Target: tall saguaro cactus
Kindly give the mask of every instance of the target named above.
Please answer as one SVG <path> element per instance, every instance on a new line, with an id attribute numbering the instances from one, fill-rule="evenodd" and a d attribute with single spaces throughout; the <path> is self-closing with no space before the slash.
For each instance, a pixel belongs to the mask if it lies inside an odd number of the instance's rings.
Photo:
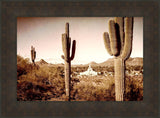
<path id="1" fill-rule="evenodd" d="M 69 23 L 66 23 L 65 29 L 65 33 L 63 34 L 62 35 L 62 46 L 64 55 L 60 56 L 62 57 L 63 60 L 64 58 L 65 64 L 65 82 L 66 96 L 66 100 L 68 100 L 69 102 L 70 98 L 70 82 L 71 66 L 71 61 L 74 59 L 76 46 L 76 42 L 77 41 L 73 40 L 72 47 L 72 52 L 70 57 L 71 38 L 69 36 Z"/>
<path id="2" fill-rule="evenodd" d="M 109 35 L 108 32 L 104 32 L 104 35 L 103 33 L 105 47 L 108 52 L 111 56 L 115 56 L 114 62 L 115 80 L 115 97 L 116 101 L 123 101 L 124 99 L 124 86 L 125 62 L 129 57 L 131 53 L 132 49 L 132 45 L 133 31 L 133 18 L 131 17 L 116 17 L 115 20 L 110 20 L 109 23 Z"/>
<path id="3" fill-rule="evenodd" d="M 31 48 L 31 59 L 34 65 L 35 65 L 36 52 L 34 47 L 32 45 Z"/>

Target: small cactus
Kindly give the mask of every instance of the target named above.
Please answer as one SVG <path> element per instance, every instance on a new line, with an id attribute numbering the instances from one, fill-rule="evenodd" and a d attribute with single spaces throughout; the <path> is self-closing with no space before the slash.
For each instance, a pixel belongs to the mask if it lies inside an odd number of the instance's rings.
<path id="1" fill-rule="evenodd" d="M 114 62 L 115 80 L 115 100 L 118 101 L 123 101 L 124 99 L 124 78 L 125 66 L 125 62 L 129 57 L 131 53 L 132 49 L 132 45 L 133 31 L 133 18 L 131 17 L 124 17 L 126 18 L 120 17 L 116 17 L 115 20 L 110 20 L 109 23 L 109 35 L 108 32 L 104 32 L 104 35 L 103 33 L 105 47 L 108 52 L 111 56 L 115 56 Z"/>
<path id="2" fill-rule="evenodd" d="M 35 63 L 36 53 L 35 49 L 32 45 L 31 48 L 31 58 L 32 62 L 34 65 L 35 67 Z"/>
<path id="3" fill-rule="evenodd" d="M 70 78 L 71 70 L 71 61 L 74 59 L 76 46 L 76 42 L 77 41 L 73 40 L 72 47 L 72 52 L 70 57 L 71 38 L 69 36 L 69 23 L 66 23 L 65 29 L 65 33 L 63 34 L 62 35 L 62 46 L 64 55 L 60 56 L 62 57 L 63 60 L 64 58 L 65 64 L 65 82 L 66 96 L 66 100 L 69 101 L 70 99 L 70 82 L 71 76 Z"/>

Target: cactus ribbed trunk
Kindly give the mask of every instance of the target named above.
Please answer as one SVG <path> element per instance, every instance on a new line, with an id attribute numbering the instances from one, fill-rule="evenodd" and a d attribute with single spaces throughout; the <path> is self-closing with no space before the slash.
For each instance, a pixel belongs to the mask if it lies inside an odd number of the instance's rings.
<path id="1" fill-rule="evenodd" d="M 35 63 L 36 53 L 35 49 L 32 45 L 31 47 L 31 59 L 34 66 L 35 66 Z"/>
<path id="2" fill-rule="evenodd" d="M 115 56 L 114 63 L 115 81 L 115 100 L 118 101 L 123 101 L 124 99 L 124 84 L 125 66 L 125 62 L 129 57 L 131 53 L 132 49 L 132 45 L 133 31 L 133 18 L 131 17 L 124 17 L 126 18 L 120 17 L 116 17 L 115 20 L 110 20 L 109 23 L 109 34 L 106 32 L 103 33 L 105 47 L 109 54 Z"/>
<path id="3" fill-rule="evenodd" d="M 65 64 L 65 71 L 64 69 L 65 73 L 65 82 L 66 96 L 66 100 L 69 101 L 70 101 L 70 84 L 71 76 L 70 78 L 71 72 L 71 61 L 74 59 L 76 46 L 76 42 L 74 39 L 72 43 L 72 49 L 71 54 L 70 56 L 71 42 L 71 38 L 69 36 L 69 23 L 66 23 L 65 29 L 65 33 L 63 34 L 62 35 L 62 47 L 64 55 L 60 56 L 62 57 L 63 60 L 64 58 Z"/>
<path id="4" fill-rule="evenodd" d="M 114 68 L 115 76 L 114 74 L 115 78 L 115 93 L 116 99 L 115 97 L 116 101 L 123 101 L 124 95 L 124 60 L 121 58 L 115 58 L 114 61 Z"/>
<path id="5" fill-rule="evenodd" d="M 65 61 L 65 83 L 66 95 L 66 99 L 69 100 L 70 96 L 70 85 L 69 87 L 70 83 L 70 77 L 71 67 L 70 62 Z"/>

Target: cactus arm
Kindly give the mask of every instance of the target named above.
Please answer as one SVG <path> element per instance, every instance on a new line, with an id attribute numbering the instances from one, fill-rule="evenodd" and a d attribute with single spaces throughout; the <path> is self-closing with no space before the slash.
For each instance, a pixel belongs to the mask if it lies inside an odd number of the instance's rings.
<path id="1" fill-rule="evenodd" d="M 32 54 L 33 50 L 31 50 L 31 60 L 33 60 L 33 52 Z"/>
<path id="2" fill-rule="evenodd" d="M 31 50 L 33 50 L 33 46 L 31 46 Z"/>
<path id="3" fill-rule="evenodd" d="M 61 55 L 61 57 L 64 61 L 65 59 L 64 55 Z"/>
<path id="4" fill-rule="evenodd" d="M 116 34 L 115 24 L 114 20 L 110 20 L 109 23 L 109 30 L 110 38 L 110 42 L 111 46 L 110 44 L 111 50 L 113 55 L 116 56 L 118 53 L 118 44 Z"/>
<path id="5" fill-rule="evenodd" d="M 66 23 L 65 28 L 65 32 L 67 36 L 68 39 L 69 37 L 69 23 Z"/>
<path id="6" fill-rule="evenodd" d="M 67 60 L 65 60 L 65 56 L 63 55 L 61 55 L 61 58 L 65 61 L 67 62 Z"/>
<path id="7" fill-rule="evenodd" d="M 36 57 L 36 51 L 34 51 L 34 60 Z"/>
<path id="8" fill-rule="evenodd" d="M 131 53 L 132 49 L 132 45 L 133 31 L 133 18 L 131 17 L 126 17 L 125 20 L 125 39 L 123 53 L 122 51 L 121 58 L 123 58 L 124 60 L 128 59 Z"/>
<path id="9" fill-rule="evenodd" d="M 71 39 L 69 36 L 69 23 L 66 23 L 65 27 L 65 31 L 67 39 L 69 40 L 69 45 L 68 43 L 69 47 L 69 49 L 70 51 Z"/>
<path id="10" fill-rule="evenodd" d="M 76 43 L 75 39 L 74 41 L 73 39 L 72 50 L 72 54 L 70 58 L 70 60 L 73 60 L 75 55 Z"/>
<path id="11" fill-rule="evenodd" d="M 66 49 L 65 45 L 66 35 L 64 34 L 66 33 L 62 34 L 62 44 L 63 54 L 65 51 L 65 47 Z"/>
<path id="12" fill-rule="evenodd" d="M 34 65 L 35 65 L 36 52 L 34 47 L 32 45 L 31 48 L 31 59 Z"/>
<path id="13" fill-rule="evenodd" d="M 103 36 L 104 42 L 105 47 L 108 52 L 111 56 L 113 55 L 111 49 L 110 45 L 110 41 L 108 32 L 104 32 Z"/>
<path id="14" fill-rule="evenodd" d="M 124 18 L 122 17 L 116 17 L 115 20 L 116 25 L 117 23 L 117 27 L 119 30 L 118 29 L 119 33 L 118 35 L 121 35 L 119 36 L 120 40 L 120 50 L 121 48 L 120 54 L 122 52 L 124 44 Z"/>
<path id="15" fill-rule="evenodd" d="M 69 45 L 68 43 L 69 47 L 69 51 L 70 50 L 71 44 L 71 38 L 69 36 L 68 41 L 69 39 Z"/>
<path id="16" fill-rule="evenodd" d="M 69 51 L 69 41 L 67 40 L 67 36 L 64 32 L 64 34 L 62 34 L 62 46 L 64 54 L 65 60 L 68 61 L 69 61 L 69 54 L 70 56 Z"/>

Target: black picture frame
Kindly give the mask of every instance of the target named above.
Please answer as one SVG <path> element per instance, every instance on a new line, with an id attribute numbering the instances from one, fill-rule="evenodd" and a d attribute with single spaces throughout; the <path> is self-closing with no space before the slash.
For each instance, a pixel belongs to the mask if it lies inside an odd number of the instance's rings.
<path id="1" fill-rule="evenodd" d="M 112 117 L 155 117 L 155 118 L 159 116 L 159 104 L 158 97 L 159 95 L 158 90 L 159 82 L 158 84 L 159 74 L 159 57 L 158 53 L 159 45 L 158 47 L 159 42 L 158 38 L 159 34 L 159 20 L 159 1 L 30 1 L 22 0 L 20 1 L 1 1 L 0 5 L 1 9 L 1 40 L 0 44 L 1 50 L 1 71 L 0 76 L 1 87 L 0 85 L 1 93 L 1 98 L 0 96 L 1 104 L 1 117 L 67 117 L 65 116 L 72 117 L 107 117 L 105 116 Z M 16 47 L 17 43 L 16 39 L 17 31 L 17 17 L 69 17 L 105 17 L 126 16 L 143 17 L 144 29 L 144 40 L 143 38 L 144 46 L 144 51 L 143 55 L 144 59 L 144 92 L 143 101 L 135 101 L 115 102 L 111 101 L 101 102 L 82 102 L 78 101 L 74 102 L 52 101 L 17 101 L 16 91 L 17 81 L 16 69 L 17 60 L 17 49 Z"/>

